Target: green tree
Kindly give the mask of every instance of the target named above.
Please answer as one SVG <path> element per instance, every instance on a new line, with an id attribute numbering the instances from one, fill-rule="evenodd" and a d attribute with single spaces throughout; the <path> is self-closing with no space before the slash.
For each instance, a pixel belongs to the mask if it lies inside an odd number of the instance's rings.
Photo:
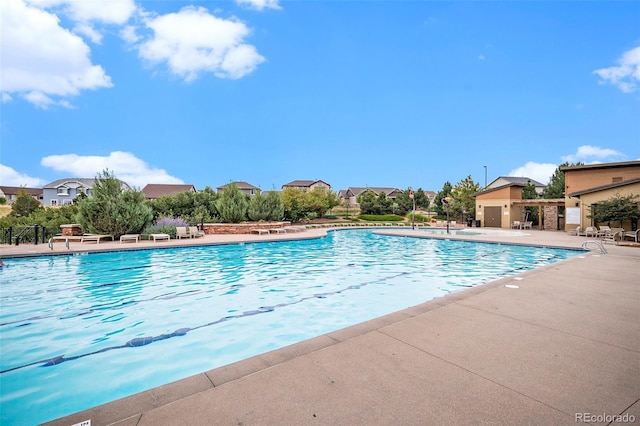
<path id="1" fill-rule="evenodd" d="M 570 164 L 566 162 L 557 167 L 543 191 L 543 198 L 548 199 L 556 199 L 565 197 L 565 177 L 564 172 L 560 169 Z"/>
<path id="2" fill-rule="evenodd" d="M 360 207 L 360 214 L 379 214 L 379 206 L 377 203 L 377 196 L 372 189 L 368 189 L 363 192 L 357 196 L 357 201 Z"/>
<path id="3" fill-rule="evenodd" d="M 521 196 L 523 200 L 533 199 L 537 199 L 541 197 L 539 197 L 535 187 L 529 180 L 526 186 L 522 188 L 522 194 Z M 532 207 L 525 207 L 525 217 L 527 221 L 531 221 L 534 224 L 538 224 L 540 219 L 539 214 L 539 208 L 531 206 Z"/>
<path id="4" fill-rule="evenodd" d="M 437 193 L 434 202 L 434 209 L 438 215 L 443 216 L 446 214 L 446 210 L 442 203 L 443 199 L 448 196 L 451 196 L 452 186 L 450 182 L 446 181 L 443 185 L 442 189 Z"/>
<path id="5" fill-rule="evenodd" d="M 239 223 L 246 219 L 249 202 L 247 195 L 241 192 L 237 185 L 233 184 L 230 184 L 225 186 L 219 198 L 216 202 L 216 208 L 220 216 L 223 223 Z"/>
<path id="6" fill-rule="evenodd" d="M 561 198 L 565 198 L 565 175 L 561 168 L 569 166 L 576 166 L 585 164 L 580 162 L 573 164 L 567 163 L 569 162 L 565 162 L 557 167 L 553 174 L 550 178 L 549 182 L 543 191 L 542 198 L 548 199 Z"/>
<path id="7" fill-rule="evenodd" d="M 388 214 L 392 213 L 393 209 L 392 207 L 393 203 L 392 199 L 387 197 L 385 193 L 381 191 L 378 195 L 376 202 L 376 207 L 379 212 L 378 214 Z"/>
<path id="8" fill-rule="evenodd" d="M 640 219 L 640 209 L 638 208 L 639 196 L 631 194 L 624 196 L 616 193 L 613 197 L 599 202 L 590 206 L 591 213 L 588 217 L 593 219 L 595 223 L 606 223 L 610 226 L 612 222 L 617 222 L 621 225 L 623 220 L 636 220 Z"/>
<path id="9" fill-rule="evenodd" d="M 269 209 L 267 203 L 266 195 L 264 195 L 259 191 L 254 195 L 252 196 L 249 202 L 248 210 L 247 214 L 249 219 L 253 221 L 266 221 L 270 215 Z"/>
<path id="10" fill-rule="evenodd" d="M 284 205 L 281 197 L 279 193 L 275 191 L 268 191 L 265 196 L 266 208 L 269 214 L 265 220 L 272 221 L 282 221 L 284 217 Z"/>
<path id="11" fill-rule="evenodd" d="M 429 199 L 422 188 L 417 188 L 419 189 L 415 191 L 415 196 L 416 206 L 421 208 L 425 210 L 428 210 L 430 205 L 430 201 Z"/>
<path id="12" fill-rule="evenodd" d="M 15 200 L 11 206 L 11 211 L 10 215 L 17 217 L 26 217 L 30 215 L 35 211 L 42 208 L 39 202 L 27 193 L 24 189 L 20 189 L 17 194 Z"/>
<path id="13" fill-rule="evenodd" d="M 78 221 L 85 232 L 109 234 L 117 238 L 121 235 L 129 233 L 141 233 L 144 228 L 151 223 L 153 216 L 152 210 L 146 203 L 143 195 L 140 191 L 124 189 L 122 184 L 109 170 L 105 170 L 96 176 L 91 196 L 81 200 L 78 204 Z"/>
<path id="14" fill-rule="evenodd" d="M 296 188 L 286 188 L 282 191 L 281 196 L 284 208 L 284 218 L 293 222 L 297 222 L 307 217 L 309 213 L 309 206 L 306 200 L 306 192 Z"/>
<path id="15" fill-rule="evenodd" d="M 450 209 L 450 215 L 457 217 L 463 216 L 465 219 L 469 217 L 475 217 L 475 199 L 472 195 L 480 191 L 480 183 L 474 182 L 470 175 L 459 182 L 452 188 L 451 193 L 452 199 Z"/>

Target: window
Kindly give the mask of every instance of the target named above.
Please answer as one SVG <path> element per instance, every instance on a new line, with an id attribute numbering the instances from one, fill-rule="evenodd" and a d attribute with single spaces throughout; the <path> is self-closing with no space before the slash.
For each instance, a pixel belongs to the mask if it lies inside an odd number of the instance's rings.
<path id="1" fill-rule="evenodd" d="M 68 188 L 64 187 L 61 187 L 57 188 L 57 194 L 60 195 L 69 195 L 68 192 Z"/>

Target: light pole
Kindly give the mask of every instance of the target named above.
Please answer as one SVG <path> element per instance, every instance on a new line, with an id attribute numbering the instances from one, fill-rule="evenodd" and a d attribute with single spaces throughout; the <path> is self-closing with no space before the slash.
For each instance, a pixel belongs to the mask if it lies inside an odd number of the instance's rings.
<path id="1" fill-rule="evenodd" d="M 449 228 L 449 207 L 451 199 L 451 197 L 447 196 L 442 199 L 442 203 L 446 208 L 447 219 L 446 224 L 446 231 L 448 235 L 450 233 Z"/>
<path id="2" fill-rule="evenodd" d="M 484 186 L 486 189 L 487 185 L 487 167 L 485 164 L 484 168 L 485 176 L 485 184 Z"/>
<path id="3" fill-rule="evenodd" d="M 410 190 L 409 198 L 413 201 L 413 206 L 412 219 L 411 224 L 412 222 L 412 229 L 415 229 L 415 199 L 413 190 Z"/>

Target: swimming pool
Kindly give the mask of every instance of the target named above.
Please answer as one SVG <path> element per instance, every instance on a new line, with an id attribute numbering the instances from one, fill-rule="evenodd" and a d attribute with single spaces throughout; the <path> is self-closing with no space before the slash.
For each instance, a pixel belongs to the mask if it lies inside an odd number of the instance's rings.
<path id="1" fill-rule="evenodd" d="M 205 371 L 415 305 L 460 290 L 571 257 L 580 251 L 375 235 L 367 230 L 344 230 L 313 240 L 164 249 L 16 259 L 10 259 L 0 273 L 0 346 L 0 423 L 5 424 L 32 424 L 50 420 Z"/>

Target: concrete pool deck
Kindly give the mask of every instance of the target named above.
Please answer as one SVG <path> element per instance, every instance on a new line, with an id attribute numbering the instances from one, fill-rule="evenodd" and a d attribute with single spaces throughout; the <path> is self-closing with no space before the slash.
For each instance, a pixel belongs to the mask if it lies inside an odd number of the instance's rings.
<path id="1" fill-rule="evenodd" d="M 317 424 L 537 424 L 573 424 L 583 422 L 606 425 L 617 418 L 640 422 L 640 247 L 607 245 L 608 256 L 593 252 L 417 305 L 411 308 L 210 371 L 50 422 L 54 425 L 71 425 L 90 419 L 92 425 L 106 425 Z M 148 243 L 71 243 L 70 250 L 85 251 L 195 244 L 220 244 L 323 236 L 327 229 L 311 229 L 301 234 L 258 236 L 209 236 L 197 240 Z M 432 237 L 559 247 L 580 248 L 586 238 L 567 235 L 561 232 L 528 230 L 517 234 L 507 232 L 473 236 L 437 235 Z M 32 244 L 15 247 L 1 246 L 0 257 L 24 254 L 38 254 Z M 376 230 L 401 235 L 423 235 L 420 230 Z M 8 249 L 32 249 L 28 251 L 10 253 Z M 54 253 L 67 251 L 54 245 Z M 45 244 L 42 254 L 52 254 Z"/>

